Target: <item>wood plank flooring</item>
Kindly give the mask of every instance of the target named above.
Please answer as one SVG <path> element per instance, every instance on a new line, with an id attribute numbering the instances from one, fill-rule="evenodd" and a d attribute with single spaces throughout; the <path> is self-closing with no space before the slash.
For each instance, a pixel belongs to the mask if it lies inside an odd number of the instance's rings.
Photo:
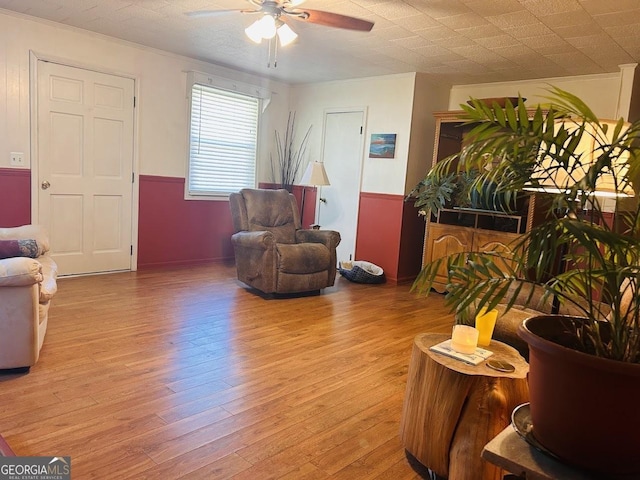
<path id="1" fill-rule="evenodd" d="M 435 294 L 426 299 L 409 292 L 409 285 L 357 285 L 340 278 L 320 295 L 268 300 L 236 281 L 234 265 L 213 264 L 201 266 L 62 279 L 50 310 L 49 327 L 39 361 L 27 375 L 0 375 L 0 432 L 18 456 L 71 455 L 73 479 L 359 479 L 407 479 L 422 478 L 409 464 L 399 440 L 399 425 L 413 336 L 424 331 L 450 332 L 452 320 L 440 295 Z"/>

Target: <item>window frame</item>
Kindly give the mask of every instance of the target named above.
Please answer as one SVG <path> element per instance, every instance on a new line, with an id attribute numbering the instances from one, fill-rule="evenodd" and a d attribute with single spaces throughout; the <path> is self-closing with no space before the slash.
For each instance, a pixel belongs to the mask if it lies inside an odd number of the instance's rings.
<path id="1" fill-rule="evenodd" d="M 215 192 L 211 191 L 195 192 L 190 191 L 191 157 L 191 135 L 192 123 L 193 87 L 197 85 L 208 87 L 232 94 L 238 94 L 258 99 L 257 111 L 256 134 L 254 177 L 254 185 L 250 186 L 254 189 L 258 182 L 260 149 L 260 135 L 263 113 L 270 101 L 270 93 L 267 89 L 257 86 L 198 72 L 188 72 L 187 91 L 187 108 L 186 157 L 186 174 L 184 188 L 184 199 L 189 200 L 228 200 L 230 192 Z"/>

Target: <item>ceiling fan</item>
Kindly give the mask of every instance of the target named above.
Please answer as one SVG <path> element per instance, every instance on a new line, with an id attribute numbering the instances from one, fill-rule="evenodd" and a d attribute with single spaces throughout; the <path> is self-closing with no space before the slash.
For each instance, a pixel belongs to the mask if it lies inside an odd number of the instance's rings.
<path id="1" fill-rule="evenodd" d="M 245 29 L 246 35 L 258 44 L 263 39 L 272 39 L 277 33 L 281 46 L 286 46 L 298 37 L 288 24 L 289 19 L 293 19 L 325 26 L 360 31 L 370 31 L 375 23 L 354 17 L 318 10 L 295 8 L 305 0 L 247 0 L 255 9 L 205 10 L 186 12 L 187 17 L 201 17 L 216 16 L 234 12 L 239 12 L 245 14 L 262 14 L 261 18 Z"/>

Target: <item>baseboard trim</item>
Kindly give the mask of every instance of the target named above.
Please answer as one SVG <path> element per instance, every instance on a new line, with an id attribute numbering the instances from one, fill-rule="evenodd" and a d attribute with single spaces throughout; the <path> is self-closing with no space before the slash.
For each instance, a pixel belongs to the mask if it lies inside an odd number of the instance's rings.
<path id="1" fill-rule="evenodd" d="M 234 257 L 223 257 L 225 258 L 205 259 L 183 260 L 152 263 L 138 264 L 138 271 L 145 270 L 155 270 L 164 268 L 181 267 L 195 266 L 211 264 L 219 264 L 228 265 L 236 263 Z"/>

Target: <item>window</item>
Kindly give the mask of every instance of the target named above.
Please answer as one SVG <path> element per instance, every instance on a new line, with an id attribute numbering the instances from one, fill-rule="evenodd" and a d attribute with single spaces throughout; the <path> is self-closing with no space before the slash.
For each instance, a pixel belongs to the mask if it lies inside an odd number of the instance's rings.
<path id="1" fill-rule="evenodd" d="M 220 89 L 205 85 L 194 83 L 191 89 L 191 113 L 189 143 L 189 159 L 187 188 L 189 196 L 226 196 L 243 188 L 254 188 L 256 180 L 256 161 L 257 139 L 260 99 L 252 96 Z"/>

